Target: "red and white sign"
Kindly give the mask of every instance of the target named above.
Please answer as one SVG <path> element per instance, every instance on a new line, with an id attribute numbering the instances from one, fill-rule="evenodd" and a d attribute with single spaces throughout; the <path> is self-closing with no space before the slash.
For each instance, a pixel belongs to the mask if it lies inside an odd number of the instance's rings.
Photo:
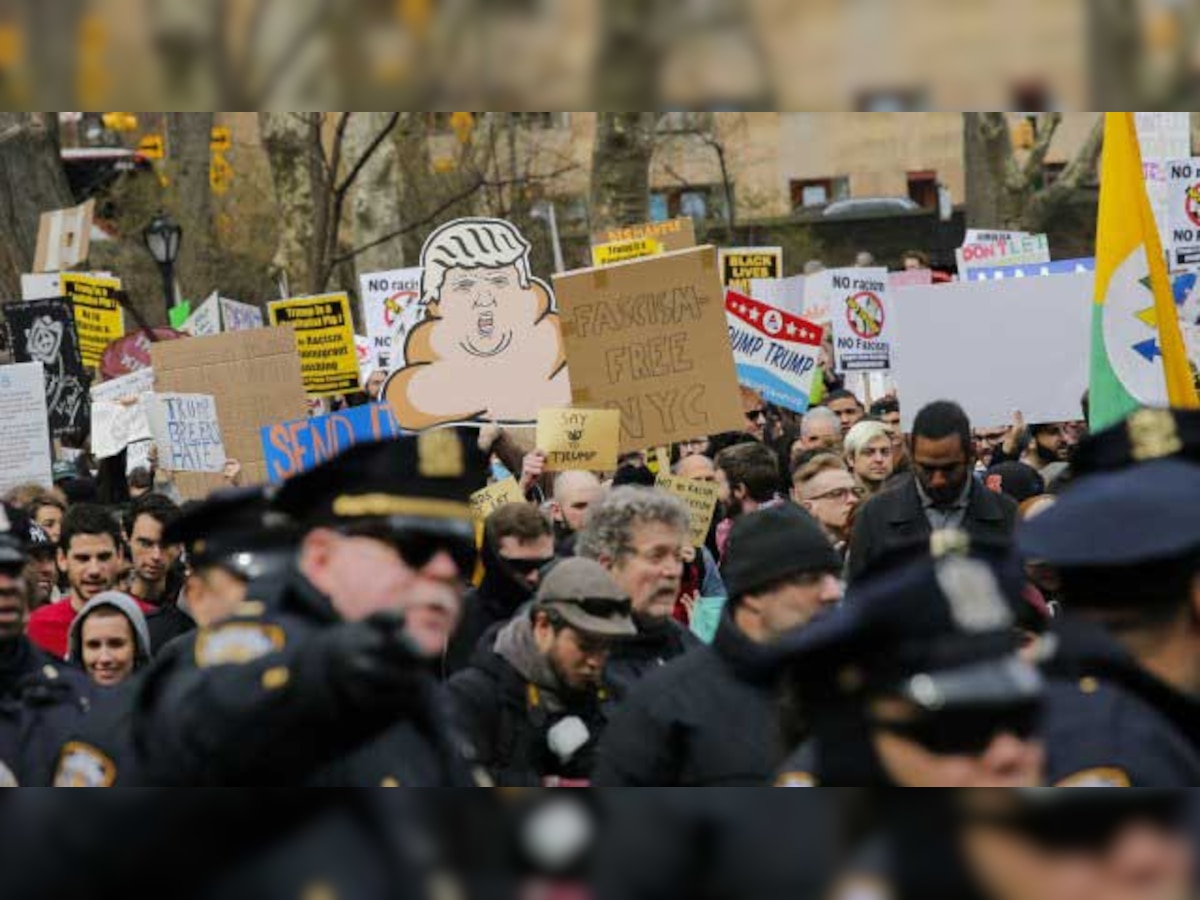
<path id="1" fill-rule="evenodd" d="M 817 370 L 824 330 L 821 326 L 793 315 L 786 311 L 730 290 L 726 295 L 726 311 L 730 338 L 739 383 L 759 393 L 766 402 L 800 413 L 807 411 L 814 376 Z"/>

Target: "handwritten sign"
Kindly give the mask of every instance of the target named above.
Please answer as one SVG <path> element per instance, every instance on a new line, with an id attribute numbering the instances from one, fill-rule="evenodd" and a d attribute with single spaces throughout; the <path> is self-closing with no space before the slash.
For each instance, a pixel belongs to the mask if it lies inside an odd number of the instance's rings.
<path id="1" fill-rule="evenodd" d="M 154 390 L 154 374 L 152 369 L 146 368 L 95 386 L 91 390 L 91 442 L 93 453 L 97 459 L 105 459 L 117 455 L 131 443 L 153 438 L 143 396 Z"/>
<path id="2" fill-rule="evenodd" d="M 220 303 L 219 295 L 215 291 L 189 315 L 180 327 L 181 332 L 197 337 L 210 336 L 221 332 Z"/>
<path id="3" fill-rule="evenodd" d="M 89 375 L 83 366 L 76 335 L 72 305 L 61 298 L 2 305 L 13 361 L 20 363 L 39 362 L 43 365 L 46 383 L 46 402 L 52 436 L 58 437 L 83 431 L 87 423 L 87 407 Z"/>
<path id="4" fill-rule="evenodd" d="M 546 471 L 581 470 L 599 472 L 613 471 L 617 467 L 620 433 L 620 410 L 550 409 L 538 411 L 536 446 L 546 454 Z"/>
<path id="5" fill-rule="evenodd" d="M 808 409 L 813 379 L 820 358 L 823 335 L 822 327 L 777 308 L 729 290 L 726 296 L 726 310 L 730 339 L 740 384 L 757 392 L 769 403 L 803 414 Z"/>
<path id="6" fill-rule="evenodd" d="M 217 473 L 222 471 L 227 459 L 221 435 L 215 398 L 211 395 L 171 393 L 148 394 L 149 401 L 147 411 L 161 466 L 175 472 L 194 472 Z"/>
<path id="7" fill-rule="evenodd" d="M 262 311 L 256 306 L 220 296 L 219 301 L 221 317 L 225 331 L 229 332 L 255 329 L 263 327 L 264 323 Z"/>
<path id="8" fill-rule="evenodd" d="M 1050 263 L 1050 252 L 1047 234 L 1020 234 L 992 242 L 965 244 L 956 251 L 956 255 L 960 279 L 969 280 L 971 270 L 1004 266 Z"/>
<path id="9" fill-rule="evenodd" d="M 64 273 L 59 277 L 63 292 L 73 303 L 76 328 L 84 367 L 92 370 L 99 366 L 102 355 L 107 345 L 125 335 L 123 312 L 117 297 L 122 285 L 120 280 Z"/>
<path id="10" fill-rule="evenodd" d="M 511 476 L 473 493 L 470 497 L 470 502 L 475 519 L 480 522 L 484 521 L 498 508 L 513 503 L 525 503 L 526 499 L 515 478 Z"/>
<path id="11" fill-rule="evenodd" d="M 271 325 L 293 324 L 297 345 L 306 392 L 310 397 L 334 396 L 359 391 L 359 373 L 349 300 L 345 293 L 288 299 L 270 303 L 268 309 Z"/>
<path id="12" fill-rule="evenodd" d="M 422 268 L 416 267 L 360 275 L 360 297 L 363 320 L 371 347 L 372 367 L 390 371 L 394 357 L 403 346 L 407 331 L 403 325 L 405 313 L 420 299 Z"/>
<path id="13" fill-rule="evenodd" d="M 12 365 L 0 366 L 0 422 L 4 423 L 0 431 L 0 493 L 17 485 L 33 482 L 49 487 L 52 483 L 51 466 L 51 449 L 45 397 L 45 379 L 41 363 L 32 362 Z"/>
<path id="14" fill-rule="evenodd" d="M 719 489 L 715 482 L 701 481 L 661 473 L 656 480 L 656 487 L 669 493 L 681 500 L 688 507 L 690 514 L 690 544 L 696 548 L 705 545 L 719 497 Z"/>
<path id="15" fill-rule="evenodd" d="M 783 252 L 781 247 L 749 247 L 745 248 L 722 248 L 719 252 L 719 264 L 723 285 L 744 295 L 750 294 L 750 283 L 752 279 L 783 278 Z"/>
<path id="16" fill-rule="evenodd" d="M 328 461 L 355 444 L 392 438 L 400 435 L 401 431 L 390 408 L 385 404 L 373 403 L 332 414 L 269 425 L 261 428 L 260 434 L 268 477 L 274 484 Z"/>

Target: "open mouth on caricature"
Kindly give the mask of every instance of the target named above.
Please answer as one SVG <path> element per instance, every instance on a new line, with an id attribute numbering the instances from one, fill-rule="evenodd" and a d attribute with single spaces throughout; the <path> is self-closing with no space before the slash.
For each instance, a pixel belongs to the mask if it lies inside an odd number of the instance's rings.
<path id="1" fill-rule="evenodd" d="M 480 335 L 483 339 L 495 343 L 488 349 L 483 349 L 476 345 L 473 340 L 469 338 L 461 343 L 461 346 L 466 353 L 476 357 L 491 357 L 502 353 L 512 344 L 512 332 L 507 332 L 496 342 L 494 332 L 488 335 Z"/>
<path id="2" fill-rule="evenodd" d="M 478 331 L 480 336 L 485 339 L 489 339 L 493 336 L 495 329 L 495 320 L 493 311 L 488 310 L 480 313 L 478 317 L 477 324 Z"/>

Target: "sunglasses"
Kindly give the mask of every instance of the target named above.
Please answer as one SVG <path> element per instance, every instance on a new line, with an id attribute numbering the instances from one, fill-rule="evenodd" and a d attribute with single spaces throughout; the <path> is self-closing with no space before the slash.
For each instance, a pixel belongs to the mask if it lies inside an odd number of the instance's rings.
<path id="1" fill-rule="evenodd" d="M 543 558 L 525 559 L 513 559 L 506 557 L 500 556 L 504 563 L 517 574 L 523 576 L 529 575 L 540 570 L 554 561 L 555 557 L 553 556 Z"/>
<path id="2" fill-rule="evenodd" d="M 454 562 L 461 577 L 467 578 L 473 573 L 477 558 L 477 551 L 473 540 L 465 535 L 442 534 L 417 528 L 403 528 L 373 527 L 352 528 L 345 532 L 348 536 L 374 539 L 393 547 L 407 566 L 415 570 L 423 569 L 439 552 L 447 552 Z"/>
<path id="3" fill-rule="evenodd" d="M 1102 853 L 1110 847 L 1124 829 L 1136 822 L 1146 823 L 1166 832 L 1180 831 L 1185 825 L 1185 801 L 1182 797 L 1154 793 L 1149 796 L 1119 797 L 1106 793 L 1100 797 L 1035 805 L 1011 812 L 967 812 L 966 821 L 1003 828 L 1053 852 Z"/>
<path id="4" fill-rule="evenodd" d="M 1020 703 L 1002 708 L 943 710 L 931 715 L 921 715 L 911 721 L 875 717 L 869 723 L 875 728 L 916 743 L 931 753 L 941 756 L 982 756 L 1000 734 L 1009 734 L 1025 742 L 1038 734 L 1043 707 L 1038 703 Z"/>
<path id="5" fill-rule="evenodd" d="M 745 415 L 747 419 L 752 422 L 766 421 L 767 417 L 767 412 L 763 409 L 757 409 L 755 410 L 746 411 Z"/>

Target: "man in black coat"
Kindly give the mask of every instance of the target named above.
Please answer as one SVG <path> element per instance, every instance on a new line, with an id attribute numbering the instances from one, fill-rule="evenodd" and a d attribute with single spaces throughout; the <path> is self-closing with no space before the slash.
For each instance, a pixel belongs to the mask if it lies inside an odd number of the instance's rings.
<path id="1" fill-rule="evenodd" d="M 762 786 L 771 782 L 774 771 L 785 755 L 776 729 L 775 682 L 763 669 L 763 646 L 800 627 L 841 598 L 839 557 L 817 524 L 807 514 L 790 504 L 744 515 L 733 525 L 723 573 L 731 598 L 712 645 L 678 659 L 642 680 L 619 710 L 601 744 L 594 782 L 599 786 Z"/>
<path id="2" fill-rule="evenodd" d="M 1016 524 L 1017 505 L 1009 498 L 986 489 L 972 477 L 974 459 L 971 427 L 965 412 L 956 404 L 939 400 L 919 411 L 913 426 L 911 454 L 914 479 L 875 497 L 858 511 L 849 548 L 847 575 L 851 583 L 885 556 L 929 537 L 933 532 L 950 529 L 965 531 L 968 536 L 990 545 L 1010 541 Z"/>

